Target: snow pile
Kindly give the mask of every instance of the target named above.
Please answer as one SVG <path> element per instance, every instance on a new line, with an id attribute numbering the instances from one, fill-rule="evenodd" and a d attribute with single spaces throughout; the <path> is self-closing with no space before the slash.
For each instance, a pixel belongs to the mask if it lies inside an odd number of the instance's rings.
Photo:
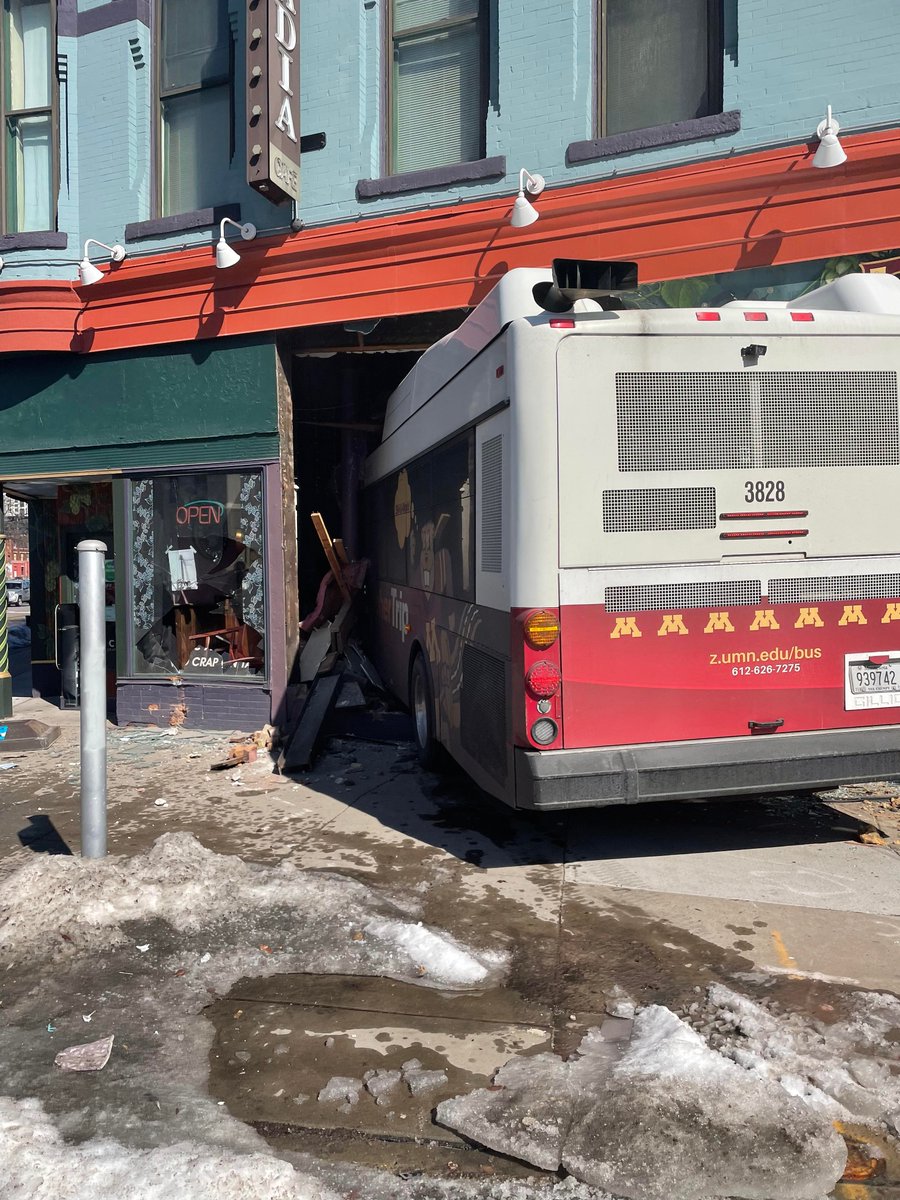
<path id="1" fill-rule="evenodd" d="M 482 952 L 478 957 L 444 933 L 437 934 L 423 925 L 384 919 L 372 919 L 365 925 L 365 932 L 383 942 L 391 943 L 403 951 L 410 960 L 422 965 L 429 964 L 427 972 L 432 978 L 454 980 L 459 984 L 473 986 L 481 984 L 486 980 L 490 968 L 501 968 L 505 957 L 498 952 Z"/>
<path id="2" fill-rule="evenodd" d="M 499 981 L 503 974 L 506 956 L 494 951 L 478 953 L 442 933 L 403 918 L 409 915 L 362 884 L 336 874 L 303 871 L 286 862 L 274 869 L 212 852 L 187 833 L 168 833 L 159 838 L 151 849 L 134 857 L 85 860 L 68 856 L 39 856 L 0 883 L 0 959 L 20 960 L 38 951 L 51 960 L 149 940 L 129 937 L 123 925 L 158 920 L 181 932 L 212 931 L 221 948 L 209 951 L 207 978 L 292 971 L 391 975 L 446 987 L 466 987 Z"/>
<path id="3" fill-rule="evenodd" d="M 725 1195 L 753 1200 L 817 1200 L 837 1182 L 846 1163 L 846 1147 L 826 1116 L 813 1111 L 773 1081 L 747 1071 L 709 1048 L 704 1040 L 666 1008 L 651 1005 L 637 1014 L 631 1043 L 608 1042 L 599 1030 L 591 1030 L 568 1063 L 550 1054 L 512 1060 L 496 1074 L 493 1087 L 438 1105 L 438 1120 L 469 1138 L 551 1171 L 562 1166 L 583 1182 L 635 1200 L 695 1200 L 699 1196 Z"/>
<path id="4" fill-rule="evenodd" d="M 900 1133 L 900 1045 L 895 1034 L 900 1030 L 900 1000 L 890 995 L 859 993 L 852 997 L 854 1009 L 849 1017 L 829 1025 L 817 1023 L 813 1026 L 796 1015 L 779 1016 L 724 985 L 716 984 L 708 989 L 710 1037 L 721 1053 L 758 1078 L 777 1081 L 785 1091 L 832 1118 L 882 1123 Z"/>
<path id="5" fill-rule="evenodd" d="M 68 1145 L 37 1100 L 14 1101 L 0 1097 L 0 1160 L 4 1168 L 3 1200 L 172 1200 L 337 1200 L 351 1196 L 365 1196 L 367 1200 L 614 1200 L 571 1179 L 551 1182 L 409 1179 L 340 1163 L 325 1164 L 297 1155 L 295 1165 L 266 1153 L 238 1154 L 184 1142 L 163 1148 L 134 1149 L 111 1139 L 94 1139 L 76 1146 Z M 321 1175 L 333 1176 L 335 1183 L 322 1181 Z"/>
<path id="6" fill-rule="evenodd" d="M 149 1150 L 132 1150 L 112 1140 L 94 1140 L 76 1147 L 68 1146 L 37 1100 L 15 1101 L 0 1097 L 0 1160 L 4 1165 L 3 1200 L 171 1200 L 172 1195 L 192 1200 L 338 1200 L 338 1194 L 316 1181 L 297 1173 L 290 1164 L 265 1154 L 218 1153 L 197 1144 L 181 1144 Z"/>

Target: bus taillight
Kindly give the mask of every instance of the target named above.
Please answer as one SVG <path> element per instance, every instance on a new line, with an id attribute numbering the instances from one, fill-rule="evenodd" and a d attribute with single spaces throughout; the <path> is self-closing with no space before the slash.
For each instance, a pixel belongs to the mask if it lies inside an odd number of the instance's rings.
<path id="1" fill-rule="evenodd" d="M 559 621 L 555 614 L 546 610 L 538 610 L 527 617 L 524 623 L 524 635 L 528 644 L 531 648 L 539 650 L 548 648 L 556 641 L 559 635 Z"/>
<path id="2" fill-rule="evenodd" d="M 537 700 L 548 699 L 557 693 L 561 684 L 561 673 L 556 664 L 546 660 L 541 660 L 531 666 L 527 672 L 525 678 L 526 686 L 530 694 Z"/>

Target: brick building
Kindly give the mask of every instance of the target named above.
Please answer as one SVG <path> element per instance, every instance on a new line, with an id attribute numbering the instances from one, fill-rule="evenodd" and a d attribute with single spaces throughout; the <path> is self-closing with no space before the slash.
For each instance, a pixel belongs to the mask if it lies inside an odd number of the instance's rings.
<path id="1" fill-rule="evenodd" d="M 298 611 L 312 605 L 323 568 L 306 514 L 317 508 L 357 551 L 356 484 L 360 460 L 376 437 L 385 397 L 422 349 L 453 327 L 503 272 L 518 265 L 546 265 L 554 256 L 635 259 L 645 305 L 717 303 L 727 297 L 789 296 L 845 270 L 889 269 L 900 244 L 900 94 L 895 83 L 900 31 L 893 0 L 870 0 L 853 11 L 833 0 L 783 5 L 761 0 L 332 0 L 6 0 L 0 37 L 5 151 L 0 172 L 0 482 L 8 495 L 30 502 L 34 682 L 54 695 L 53 613 L 78 597 L 74 546 L 86 534 L 105 538 L 119 718 L 151 720 L 184 702 L 190 723 L 233 727 L 277 716 L 296 655 Z M 832 105 L 847 161 L 819 171 L 814 164 L 827 105 Z M 528 226 L 509 225 L 523 168 L 547 181 Z M 277 126 L 282 150 L 296 137 L 301 193 L 266 158 Z M 217 253 L 223 218 L 257 231 L 246 241 L 226 222 L 227 248 Z"/>

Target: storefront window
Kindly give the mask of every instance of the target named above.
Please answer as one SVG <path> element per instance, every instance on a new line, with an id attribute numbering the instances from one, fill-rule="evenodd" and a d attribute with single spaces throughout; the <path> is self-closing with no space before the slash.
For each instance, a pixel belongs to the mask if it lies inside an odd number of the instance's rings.
<path id="1" fill-rule="evenodd" d="M 138 674 L 246 678 L 259 678 L 265 674 L 265 614 L 262 474 L 254 473 L 199 473 L 134 480 L 131 486 L 134 671 Z"/>

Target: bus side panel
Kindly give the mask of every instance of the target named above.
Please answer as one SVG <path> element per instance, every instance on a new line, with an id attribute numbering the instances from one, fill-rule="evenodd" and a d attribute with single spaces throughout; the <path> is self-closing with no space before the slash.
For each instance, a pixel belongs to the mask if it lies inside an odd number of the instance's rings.
<path id="1" fill-rule="evenodd" d="M 431 679 L 438 741 L 487 792 L 512 803 L 513 773 L 510 700 L 509 617 L 507 613 L 402 585 L 378 582 L 375 617 L 378 627 L 373 641 L 376 665 L 389 689 L 408 705 L 408 682 L 413 658 L 418 652 L 425 656 Z"/>
<path id="2" fill-rule="evenodd" d="M 499 574 L 500 590 L 482 587 L 485 546 L 491 568 L 495 551 L 502 557 L 504 448 L 502 434 L 494 430 L 486 441 L 473 427 L 444 441 L 367 490 L 366 506 L 372 562 L 369 587 L 375 594 L 375 617 L 370 643 L 375 661 L 389 689 L 408 705 L 410 671 L 414 656 L 421 652 L 429 668 L 435 711 L 435 734 L 439 741 L 487 791 L 507 799 L 513 781 L 509 699 L 509 614 L 503 603 L 504 576 Z M 488 529 L 476 522 L 475 497 L 484 480 L 485 463 L 490 474 L 489 489 L 495 497 Z M 477 590 L 486 602 L 475 603 Z"/>
<path id="3" fill-rule="evenodd" d="M 900 672 L 884 686 L 897 688 L 896 694 L 852 696 L 848 673 L 854 660 L 900 659 L 900 601 L 883 599 L 844 604 L 733 606 L 726 610 L 696 609 L 607 613 L 602 604 L 573 604 L 563 608 L 565 745 L 570 748 L 706 738 L 747 736 L 748 732 L 795 732 L 883 725 L 900 719 Z"/>

